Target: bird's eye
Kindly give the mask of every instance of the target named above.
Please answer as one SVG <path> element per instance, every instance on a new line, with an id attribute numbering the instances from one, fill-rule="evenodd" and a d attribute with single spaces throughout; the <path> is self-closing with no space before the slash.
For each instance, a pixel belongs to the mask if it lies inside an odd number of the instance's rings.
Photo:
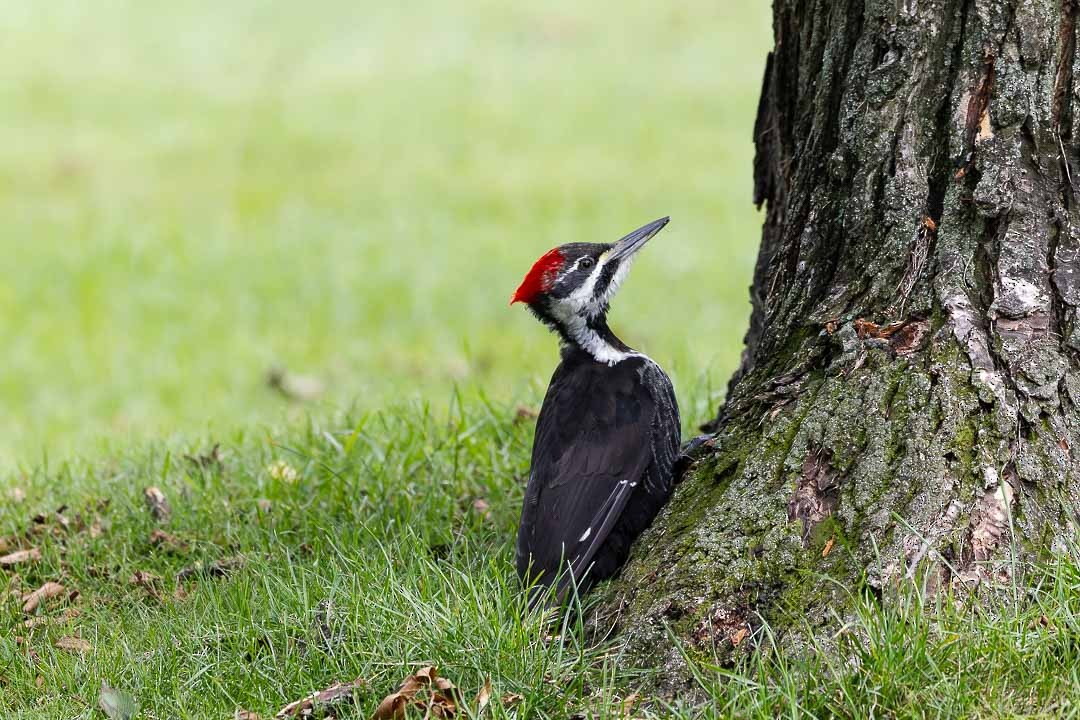
<path id="1" fill-rule="evenodd" d="M 586 256 L 582 258 L 579 262 L 579 268 L 583 269 L 587 269 L 593 267 L 596 261 L 591 257 Z"/>

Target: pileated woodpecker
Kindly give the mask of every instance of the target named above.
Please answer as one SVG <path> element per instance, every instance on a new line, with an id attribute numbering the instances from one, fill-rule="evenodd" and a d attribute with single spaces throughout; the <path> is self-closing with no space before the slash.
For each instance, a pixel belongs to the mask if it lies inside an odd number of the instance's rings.
<path id="1" fill-rule="evenodd" d="M 613 244 L 569 243 L 549 251 L 534 264 L 510 300 L 525 303 L 533 314 L 560 337 L 561 360 L 552 377 L 536 424 L 530 472 L 517 539 L 516 558 L 518 574 L 527 582 L 536 581 L 538 588 L 550 587 L 559 577 L 556 597 L 564 599 L 572 581 L 582 592 L 598 581 L 610 577 L 626 562 L 632 542 L 647 528 L 668 499 L 673 487 L 673 468 L 680 444 L 680 421 L 676 398 L 669 378 L 657 364 L 616 337 L 605 320 L 610 302 L 640 249 L 669 222 L 667 216 L 638 229 Z"/>

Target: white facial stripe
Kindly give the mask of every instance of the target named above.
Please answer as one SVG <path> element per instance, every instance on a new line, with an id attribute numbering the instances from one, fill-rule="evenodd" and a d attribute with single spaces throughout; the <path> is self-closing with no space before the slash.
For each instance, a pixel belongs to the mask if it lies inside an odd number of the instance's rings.
<path id="1" fill-rule="evenodd" d="M 604 266 L 606 254 L 600 256 L 600 260 L 595 266 L 591 274 L 583 284 L 565 299 L 582 310 L 591 303 L 596 283 Z M 575 265 L 580 262 L 580 258 Z"/>
<path id="2" fill-rule="evenodd" d="M 585 350 L 598 362 L 613 365 L 630 357 L 641 357 L 641 354 L 633 351 L 627 352 L 619 350 L 606 341 L 587 324 L 587 319 L 598 316 L 616 292 L 620 283 L 625 279 L 630 266 L 629 257 L 623 260 L 601 297 L 594 298 L 596 284 L 609 258 L 609 252 L 605 252 L 599 258 L 595 268 L 585 282 L 576 290 L 565 298 L 552 303 L 551 311 L 576 344 Z M 578 259 L 568 272 L 572 272 L 582 259 Z"/>

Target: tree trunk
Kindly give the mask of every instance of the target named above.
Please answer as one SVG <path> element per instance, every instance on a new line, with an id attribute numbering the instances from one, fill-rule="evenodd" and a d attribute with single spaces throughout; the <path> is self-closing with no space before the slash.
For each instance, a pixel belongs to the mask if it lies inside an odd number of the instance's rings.
<path id="1" fill-rule="evenodd" d="M 614 620 L 631 647 L 656 664 L 656 647 L 664 648 L 673 669 L 681 663 L 668 638 L 679 637 L 689 652 L 743 652 L 763 618 L 782 634 L 805 623 L 821 627 L 851 608 L 854 590 L 875 593 L 914 580 L 928 592 L 976 588 L 987 593 L 1020 577 L 1025 562 L 1049 557 L 1071 540 L 1080 490 L 1080 215 L 1073 180 L 1079 148 L 1072 142 L 1077 0 L 774 0 L 775 49 L 769 57 L 756 126 L 755 199 L 768 207 L 751 294 L 753 309 L 742 365 L 731 382 L 727 402 L 706 429 L 715 435 L 606 597 L 599 618 Z"/>

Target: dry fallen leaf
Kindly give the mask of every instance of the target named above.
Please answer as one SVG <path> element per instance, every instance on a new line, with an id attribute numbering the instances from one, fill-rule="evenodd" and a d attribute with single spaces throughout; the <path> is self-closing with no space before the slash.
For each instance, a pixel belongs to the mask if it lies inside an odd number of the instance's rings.
<path id="1" fill-rule="evenodd" d="M 1030 628 L 1035 629 L 1038 627 L 1046 628 L 1050 632 L 1056 632 L 1056 627 L 1053 622 L 1049 619 L 1047 615 L 1041 614 L 1039 618 L 1031 623 Z"/>
<path id="2" fill-rule="evenodd" d="M 280 720 L 291 718 L 309 718 L 314 717 L 316 712 L 325 711 L 328 707 L 352 703 L 357 692 L 367 688 L 367 682 L 360 677 L 352 682 L 344 683 L 338 683 L 295 702 L 289 704 L 282 708 L 274 717 Z"/>
<path id="3" fill-rule="evenodd" d="M 41 559 L 41 553 L 39 549 L 35 548 L 30 548 L 13 552 L 7 555 L 0 557 L 0 566 L 10 566 L 22 563 Z"/>
<path id="4" fill-rule="evenodd" d="M 391 720 L 404 717 L 406 708 L 411 703 L 415 703 L 422 707 L 428 707 L 428 703 L 416 700 L 416 696 L 421 690 L 432 687 L 438 679 L 437 667 L 433 666 L 426 666 L 409 676 L 402 682 L 397 691 L 385 697 L 380 703 L 373 716 L 373 720 Z M 450 690 L 454 685 L 446 681 Z"/>
<path id="5" fill-rule="evenodd" d="M 830 538 L 826 543 L 823 549 L 822 554 L 822 558 L 828 557 L 834 545 L 835 538 Z"/>
<path id="6" fill-rule="evenodd" d="M 491 514 L 490 507 L 487 501 L 482 498 L 477 498 L 472 504 L 473 510 L 479 514 L 484 519 L 489 519 Z"/>
<path id="7" fill-rule="evenodd" d="M 87 652 L 91 650 L 91 645 L 87 640 L 76 637 L 65 636 L 58 639 L 55 643 L 55 647 L 62 650 L 70 652 Z"/>
<path id="8" fill-rule="evenodd" d="M 380 703 L 371 720 L 397 720 L 405 718 L 409 707 L 413 707 L 426 718 L 449 718 L 458 716 L 465 706 L 464 696 L 451 680 L 439 675 L 437 666 L 424 666 L 403 680 L 396 691 L 386 696 Z M 493 691 L 489 676 L 474 698 L 475 713 L 469 714 L 478 716 L 490 703 Z M 521 699 L 521 695 L 508 695 L 503 698 L 503 705 L 513 704 Z"/>
<path id="9" fill-rule="evenodd" d="M 477 709 L 477 714 L 481 713 L 486 707 L 489 704 L 492 692 L 491 677 L 487 677 L 483 686 L 477 695 L 475 700 L 475 704 Z"/>
<path id="10" fill-rule="evenodd" d="M 144 491 L 144 497 L 152 515 L 159 521 L 164 521 L 168 519 L 171 514 L 171 508 L 163 492 L 157 486 L 149 486 Z"/>
<path id="11" fill-rule="evenodd" d="M 383 699 L 375 710 L 372 720 L 393 720 L 397 718 L 403 718 L 405 715 L 405 708 L 411 700 L 399 692 L 395 692 Z"/>
<path id="12" fill-rule="evenodd" d="M 220 452 L 220 443 L 215 443 L 212 448 L 208 453 L 196 455 L 184 455 L 185 460 L 198 469 L 204 469 L 219 468 L 222 463 L 222 456 Z"/>
<path id="13" fill-rule="evenodd" d="M 743 641 L 747 636 L 749 632 L 747 628 L 743 627 L 738 630 L 732 635 L 731 640 L 733 646 L 738 647 Z"/>
<path id="14" fill-rule="evenodd" d="M 32 629 L 46 625 L 58 625 L 67 623 L 80 616 L 81 612 L 78 608 L 68 608 L 59 616 L 54 617 L 46 616 L 40 616 L 28 619 L 22 624 L 28 629 Z"/>
<path id="15" fill-rule="evenodd" d="M 183 581 L 199 575 L 204 575 L 210 577 L 224 577 L 230 574 L 235 570 L 244 566 L 246 559 L 242 556 L 235 556 L 216 561 L 208 565 L 199 564 L 182 569 L 177 576 L 177 581 Z"/>
<path id="16" fill-rule="evenodd" d="M 27 614 L 33 613 L 40 605 L 44 601 L 58 596 L 64 593 L 65 589 L 63 585 L 51 581 L 44 583 L 39 589 L 27 594 L 22 598 L 24 602 L 22 610 Z"/>
<path id="17" fill-rule="evenodd" d="M 538 415 L 537 411 L 525 405 L 519 405 L 515 411 L 514 424 L 516 425 L 526 421 L 536 419 Z"/>
<path id="18" fill-rule="evenodd" d="M 156 529 L 152 531 L 149 540 L 151 545 L 163 551 L 173 553 L 179 553 L 186 552 L 187 546 L 185 542 L 173 535 L 160 529 Z"/>
<path id="19" fill-rule="evenodd" d="M 159 587 L 161 580 L 160 576 L 144 571 L 136 570 L 129 580 L 130 584 L 143 588 L 154 599 L 161 600 L 162 596 Z"/>
<path id="20" fill-rule="evenodd" d="M 103 680 L 102 682 L 98 705 L 104 714 L 111 720 L 129 720 L 135 716 L 138 708 L 135 698 L 129 693 L 109 687 Z"/>

